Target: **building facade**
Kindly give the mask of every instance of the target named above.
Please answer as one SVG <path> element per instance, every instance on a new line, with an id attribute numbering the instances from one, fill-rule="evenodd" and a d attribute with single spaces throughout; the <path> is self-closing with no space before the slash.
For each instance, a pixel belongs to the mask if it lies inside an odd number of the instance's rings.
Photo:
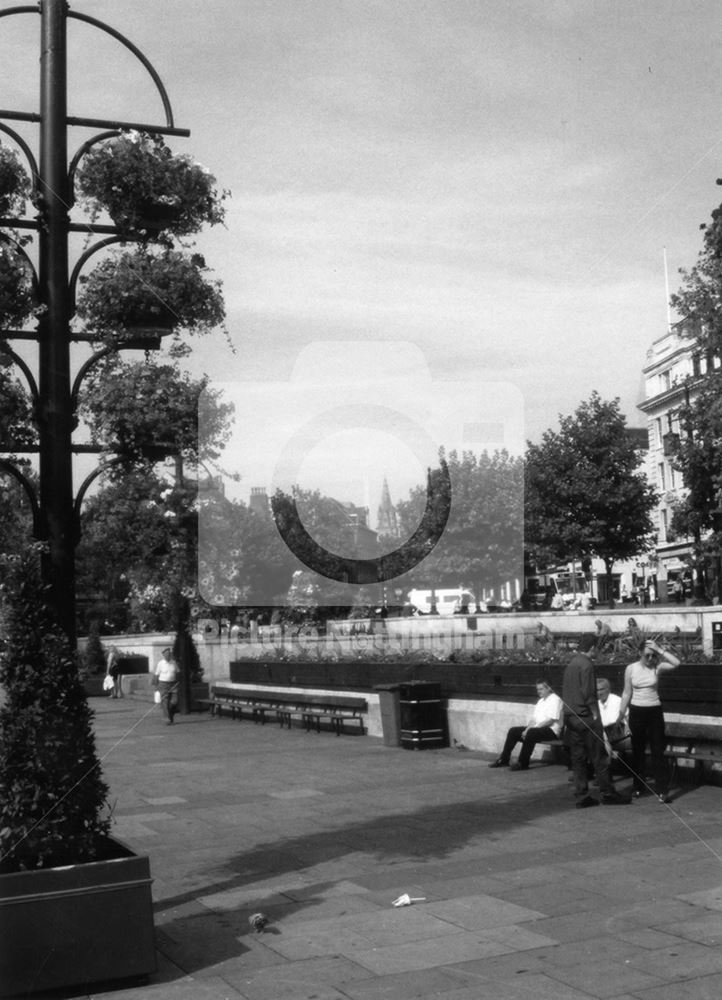
<path id="1" fill-rule="evenodd" d="M 683 498 L 685 491 L 682 475 L 672 465 L 675 445 L 685 430 L 680 424 L 679 411 L 694 394 L 696 381 L 718 364 L 711 356 L 702 355 L 686 320 L 671 326 L 665 334 L 654 341 L 647 353 L 647 363 L 643 369 L 644 399 L 637 406 L 646 415 L 649 437 L 649 449 L 647 455 L 647 475 L 658 491 L 660 499 L 655 513 L 657 577 L 663 596 L 671 596 L 675 581 L 685 582 L 688 591 L 692 579 L 691 560 L 693 552 L 693 538 L 676 536 L 671 526 L 675 503 Z"/>

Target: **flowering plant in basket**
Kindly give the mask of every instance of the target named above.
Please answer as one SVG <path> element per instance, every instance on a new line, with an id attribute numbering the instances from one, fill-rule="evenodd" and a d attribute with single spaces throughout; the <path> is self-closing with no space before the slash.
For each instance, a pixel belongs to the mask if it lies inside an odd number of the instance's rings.
<path id="1" fill-rule="evenodd" d="M 0 241 L 0 329 L 9 329 L 15 326 L 20 326 L 31 316 L 41 311 L 41 307 L 37 303 L 34 291 L 30 267 L 21 254 L 9 244 Z"/>
<path id="2" fill-rule="evenodd" d="M 0 143 L 0 216 L 6 216 L 12 213 L 23 214 L 26 199 L 30 196 L 30 180 L 17 155 L 12 149 Z"/>
<path id="3" fill-rule="evenodd" d="M 207 270 L 202 256 L 169 249 L 157 253 L 143 247 L 134 250 L 111 254 L 86 277 L 81 278 L 76 311 L 90 333 L 97 334 L 99 340 L 117 339 L 132 336 L 137 327 L 170 330 L 182 328 L 191 333 L 204 333 L 224 322 L 225 314 L 220 282 L 211 280 L 206 275 Z"/>
<path id="4" fill-rule="evenodd" d="M 90 149 L 81 160 L 76 175 L 77 190 L 90 205 L 95 215 L 100 209 L 105 209 L 120 229 L 134 235 L 152 235 L 165 231 L 179 236 L 195 233 L 206 223 L 215 225 L 224 219 L 223 201 L 228 193 L 217 188 L 215 177 L 188 156 L 173 153 L 160 137 L 131 130 Z"/>

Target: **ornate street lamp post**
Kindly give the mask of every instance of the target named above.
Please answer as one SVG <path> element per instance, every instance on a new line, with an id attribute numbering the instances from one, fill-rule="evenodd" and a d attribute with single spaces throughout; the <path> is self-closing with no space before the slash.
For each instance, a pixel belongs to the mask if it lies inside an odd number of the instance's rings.
<path id="1" fill-rule="evenodd" d="M 40 114 L 0 109 L 0 119 L 30 122 L 39 124 L 39 158 L 36 164 L 24 140 L 12 129 L 0 123 L 0 130 L 13 138 L 29 160 L 37 197 L 38 215 L 36 219 L 3 219 L 0 226 L 36 231 L 38 243 L 37 286 L 41 303 L 46 307 L 35 331 L 0 331 L 0 350 L 18 364 L 25 376 L 34 399 L 39 441 L 38 449 L 12 447 L 12 442 L 0 442 L 0 454 L 39 453 L 39 496 L 23 472 L 6 459 L 0 457 L 0 470 L 9 473 L 21 484 L 33 508 L 35 535 L 48 544 L 42 572 L 50 590 L 50 601 L 59 623 L 74 646 L 75 640 L 75 551 L 78 534 L 78 509 L 88 481 L 74 500 L 72 479 L 73 453 L 102 450 L 73 443 L 78 384 L 71 385 L 71 343 L 90 339 L 71 332 L 70 323 L 74 310 L 74 285 L 69 276 L 69 233 L 88 230 L 88 226 L 70 222 L 69 211 L 74 201 L 73 176 L 79 157 L 95 142 L 124 130 L 134 129 L 148 133 L 189 136 L 189 130 L 176 128 L 167 94 L 155 70 L 139 50 L 116 30 L 89 16 L 71 12 L 65 0 L 42 0 L 35 6 L 19 6 L 0 11 L 0 18 L 17 14 L 40 14 Z M 165 113 L 165 126 L 104 119 L 70 118 L 67 114 L 67 24 L 70 19 L 80 20 L 112 36 L 132 52 L 148 70 L 159 93 Z M 38 382 L 36 387 L 28 368 L 8 345 L 7 340 L 33 340 L 38 342 Z M 68 165 L 68 128 L 81 127 L 106 130 L 85 143 Z M 115 226 L 93 226 L 92 233 L 107 235 L 82 256 L 83 263 L 96 251 L 123 238 Z"/>

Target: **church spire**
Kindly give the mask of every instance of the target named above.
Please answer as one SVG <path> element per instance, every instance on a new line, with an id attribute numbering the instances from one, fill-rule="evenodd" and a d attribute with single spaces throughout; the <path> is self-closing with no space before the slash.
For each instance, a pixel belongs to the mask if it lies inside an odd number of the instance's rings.
<path id="1" fill-rule="evenodd" d="M 396 510 L 391 500 L 390 492 L 387 480 L 384 476 L 380 503 L 377 514 L 377 534 L 393 537 L 399 537 L 399 528 Z"/>

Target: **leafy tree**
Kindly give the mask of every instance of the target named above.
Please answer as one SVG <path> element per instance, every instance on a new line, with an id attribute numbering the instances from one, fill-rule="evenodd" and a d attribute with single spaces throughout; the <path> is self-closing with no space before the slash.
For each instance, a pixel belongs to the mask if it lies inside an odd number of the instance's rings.
<path id="1" fill-rule="evenodd" d="M 679 292 L 671 297 L 671 304 L 684 319 L 679 328 L 692 340 L 696 353 L 706 358 L 706 371 L 691 378 L 686 403 L 678 412 L 681 432 L 674 447 L 673 466 L 682 473 L 686 495 L 676 506 L 671 524 L 672 531 L 694 539 L 692 559 L 695 568 L 697 596 L 703 598 L 704 576 L 712 577 L 710 589 L 720 592 L 722 540 L 722 370 L 719 366 L 722 347 L 722 205 L 712 212 L 712 222 L 703 225 L 703 246 L 692 270 L 681 270 L 682 284 Z"/>
<path id="2" fill-rule="evenodd" d="M 582 402 L 573 415 L 560 417 L 560 430 L 545 432 L 539 445 L 528 444 L 526 458 L 526 526 L 527 544 L 538 562 L 579 560 L 594 555 L 604 560 L 608 579 L 616 561 L 632 558 L 648 548 L 652 539 L 651 515 L 657 500 L 656 494 L 640 467 L 639 448 L 626 432 L 626 420 L 619 408 L 619 400 L 604 401 L 595 391 L 587 402 Z"/>
<path id="3" fill-rule="evenodd" d="M 451 452 L 446 463 L 451 483 L 451 505 L 446 526 L 438 542 L 417 565 L 398 579 L 397 584 L 408 589 L 415 586 L 438 587 L 460 585 L 476 591 L 479 598 L 481 587 L 496 588 L 520 575 L 522 566 L 523 534 L 523 462 L 502 449 L 493 453 Z M 419 522 L 427 501 L 427 488 L 419 486 L 412 490 L 408 500 L 399 502 L 397 512 L 403 533 L 408 535 Z M 438 470 L 431 474 L 432 503 L 441 501 L 442 492 Z M 442 462 L 446 461 L 442 450 Z"/>
<path id="4" fill-rule="evenodd" d="M 670 303 L 679 315 L 688 320 L 687 328 L 699 344 L 702 351 L 710 351 L 718 356 L 722 355 L 722 312 L 720 305 L 722 290 L 722 204 L 712 212 L 712 222 L 700 225 L 703 232 L 703 246 L 692 269 L 680 269 L 682 284 L 680 290 L 671 296 Z"/>
<path id="5" fill-rule="evenodd" d="M 82 593 L 96 596 L 96 607 L 89 610 L 118 628 L 122 621 L 140 628 L 172 628 L 181 609 L 196 592 L 197 540 L 197 477 L 187 481 L 186 467 L 217 458 L 228 431 L 232 407 L 222 402 L 218 393 L 208 389 L 206 378 L 194 379 L 175 364 L 152 362 L 125 363 L 115 355 L 92 374 L 82 408 L 95 441 L 117 452 L 117 464 L 109 470 L 107 485 L 86 503 L 81 520 L 81 540 L 78 551 L 78 581 Z M 164 455 L 172 455 L 176 464 L 171 483 L 155 469 L 154 460 Z"/>
<path id="6" fill-rule="evenodd" d="M 701 533 L 719 527 L 720 502 L 722 498 L 722 372 L 713 371 L 697 385 L 689 402 L 678 411 L 681 432 L 674 446 L 673 465 L 682 475 L 687 492 L 683 501 L 678 504 L 672 523 L 672 529 L 687 536 L 697 536 Z"/>
<path id="7" fill-rule="evenodd" d="M 202 598 L 215 605 L 234 604 L 252 608 L 265 608 L 279 603 L 291 584 L 296 562 L 280 537 L 270 512 L 258 512 L 241 502 L 229 500 L 217 490 L 209 489 L 200 496 L 199 592 Z"/>
<path id="8" fill-rule="evenodd" d="M 169 628 L 170 623 L 166 610 L 161 604 L 156 613 L 152 606 L 144 607 L 138 597 L 144 589 L 161 578 L 164 568 L 160 556 L 168 550 L 170 525 L 165 513 L 163 494 L 168 485 L 152 468 L 141 468 L 130 472 L 122 478 L 110 482 L 86 500 L 81 517 L 81 534 L 77 552 L 77 585 L 79 595 L 84 595 L 87 606 L 86 617 L 102 620 L 104 630 L 120 631 L 135 627 Z"/>

